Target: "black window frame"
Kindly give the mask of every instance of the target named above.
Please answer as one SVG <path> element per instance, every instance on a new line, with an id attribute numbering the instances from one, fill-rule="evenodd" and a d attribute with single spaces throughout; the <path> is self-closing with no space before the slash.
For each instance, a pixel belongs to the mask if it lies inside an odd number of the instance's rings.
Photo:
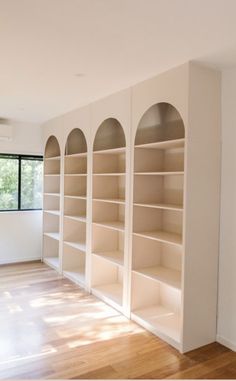
<path id="1" fill-rule="evenodd" d="M 0 159 L 4 158 L 7 159 L 14 159 L 14 160 L 18 159 L 18 208 L 16 209 L 0 209 L 0 213 L 8 212 L 25 211 L 39 211 L 43 209 L 44 208 L 38 208 L 22 209 L 21 206 L 21 164 L 22 160 L 27 160 L 34 161 L 32 160 L 38 161 L 42 161 L 43 163 L 43 156 L 39 155 L 35 155 L 17 154 L 12 154 L 0 153 Z"/>

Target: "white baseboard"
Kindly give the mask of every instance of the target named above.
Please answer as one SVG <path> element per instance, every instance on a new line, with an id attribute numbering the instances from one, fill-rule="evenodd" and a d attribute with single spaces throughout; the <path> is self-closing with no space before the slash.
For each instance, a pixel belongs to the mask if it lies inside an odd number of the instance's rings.
<path id="1" fill-rule="evenodd" d="M 41 257 L 28 257 L 26 258 L 15 258 L 0 260 L 0 265 L 13 264 L 15 263 L 28 262 L 41 260 Z"/>
<path id="2" fill-rule="evenodd" d="M 233 342 L 227 339 L 220 335 L 217 335 L 216 340 L 216 341 L 232 350 L 232 351 L 236 352 L 236 343 Z"/>

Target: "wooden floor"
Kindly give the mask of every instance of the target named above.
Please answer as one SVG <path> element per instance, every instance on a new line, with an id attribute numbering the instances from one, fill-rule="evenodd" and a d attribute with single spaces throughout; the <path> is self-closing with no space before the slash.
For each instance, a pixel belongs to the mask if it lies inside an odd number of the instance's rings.
<path id="1" fill-rule="evenodd" d="M 137 325 L 130 321 L 108 306 L 94 297 L 86 293 L 68 280 L 60 279 L 54 271 L 40 263 L 31 263 L 0 267 L 0 379 L 109 379 L 156 379 L 160 378 L 191 379 L 236 379 L 236 354 L 219 344 L 215 343 L 183 355 Z"/>

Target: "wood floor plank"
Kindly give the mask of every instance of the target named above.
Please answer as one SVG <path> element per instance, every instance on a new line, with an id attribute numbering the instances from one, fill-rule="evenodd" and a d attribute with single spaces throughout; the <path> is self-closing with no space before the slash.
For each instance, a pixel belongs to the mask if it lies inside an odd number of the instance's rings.
<path id="1" fill-rule="evenodd" d="M 214 343 L 183 355 L 135 323 L 129 320 L 107 305 L 68 280 L 60 277 L 56 272 L 40 262 L 26 263 L 0 266 L 0 379 L 132 379 L 161 379 L 165 378 L 174 379 L 200 379 L 204 378 L 215 379 L 236 379 L 236 354 L 218 343 Z"/>

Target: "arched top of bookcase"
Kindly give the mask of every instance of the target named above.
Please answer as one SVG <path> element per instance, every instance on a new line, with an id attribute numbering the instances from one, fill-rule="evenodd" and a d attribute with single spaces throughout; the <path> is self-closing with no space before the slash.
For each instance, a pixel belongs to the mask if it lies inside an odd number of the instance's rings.
<path id="1" fill-rule="evenodd" d="M 45 146 L 45 152 L 44 154 L 45 158 L 58 157 L 60 156 L 60 147 L 57 138 L 53 135 L 51 135 L 48 139 Z"/>
<path id="2" fill-rule="evenodd" d="M 185 135 L 185 131 L 184 124 L 179 112 L 174 106 L 169 103 L 162 102 L 153 105 L 145 112 L 140 121 L 136 132 L 135 145 L 166 141 L 171 140 L 179 139 L 183 139 Z"/>
<path id="3" fill-rule="evenodd" d="M 87 151 L 87 144 L 85 136 L 82 130 L 78 128 L 74 128 L 69 134 L 67 138 L 65 149 L 65 155 L 72 155 L 82 153 L 86 153 Z"/>
<path id="4" fill-rule="evenodd" d="M 118 120 L 114 118 L 109 118 L 105 120 L 104 120 L 99 127 L 96 133 L 93 146 L 93 150 L 95 151 L 99 151 L 109 149 L 121 148 L 126 146 L 125 135 L 123 128 Z"/>

